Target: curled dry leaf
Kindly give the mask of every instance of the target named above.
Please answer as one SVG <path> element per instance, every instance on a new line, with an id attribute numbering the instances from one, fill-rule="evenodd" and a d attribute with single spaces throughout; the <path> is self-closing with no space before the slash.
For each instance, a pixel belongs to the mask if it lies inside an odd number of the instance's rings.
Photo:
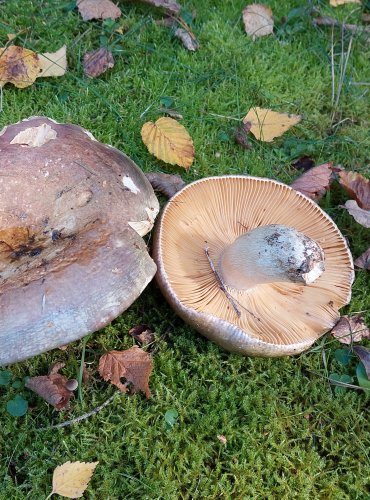
<path id="1" fill-rule="evenodd" d="M 142 140 L 150 152 L 159 159 L 170 164 L 176 164 L 187 169 L 190 167 L 194 159 L 194 148 L 192 139 L 185 127 L 170 117 L 163 117 L 154 122 L 148 122 L 144 124 L 141 130 Z"/>
<path id="2" fill-rule="evenodd" d="M 350 344 L 353 342 L 358 342 L 366 338 L 370 338 L 370 329 L 366 325 L 361 315 L 357 314 L 352 316 L 345 316 L 341 317 L 337 323 L 333 328 L 331 332 L 334 337 L 342 343 L 346 344 Z"/>
<path id="3" fill-rule="evenodd" d="M 148 399 L 150 396 L 150 390 L 148 384 L 152 369 L 152 360 L 150 355 L 138 347 L 134 345 L 132 348 L 122 351 L 111 351 L 106 353 L 100 358 L 99 365 L 99 373 L 105 381 L 109 381 L 117 387 L 121 392 L 127 392 L 127 385 L 122 384 L 121 378 L 125 378 L 129 382 L 133 384 L 132 392 L 137 392 L 141 390 L 145 393 Z"/>
<path id="4" fill-rule="evenodd" d="M 84 71 L 87 76 L 92 77 L 97 77 L 104 73 L 108 69 L 114 67 L 114 59 L 112 53 L 105 47 L 101 47 L 101 48 L 88 52 L 84 54 L 83 61 Z"/>
<path id="5" fill-rule="evenodd" d="M 252 147 L 248 139 L 248 132 L 249 134 L 251 128 L 251 124 L 250 122 L 246 122 L 246 123 L 243 122 L 237 126 L 234 130 L 234 138 L 236 143 L 240 145 L 243 149 L 251 149 Z"/>
<path id="6" fill-rule="evenodd" d="M 33 391 L 58 410 L 65 409 L 73 395 L 73 390 L 75 390 L 74 384 L 69 381 L 64 375 L 58 373 L 60 369 L 64 367 L 65 363 L 56 363 L 51 368 L 48 375 L 32 377 L 29 378 L 24 386 Z"/>
<path id="7" fill-rule="evenodd" d="M 292 166 L 298 170 L 302 170 L 305 172 L 314 167 L 314 160 L 308 156 L 303 156 L 292 163 Z"/>
<path id="8" fill-rule="evenodd" d="M 302 117 L 299 115 L 295 115 L 275 112 L 270 109 L 256 107 L 250 109 L 243 120 L 244 124 L 250 123 L 250 131 L 257 139 L 266 142 L 272 142 L 275 137 L 279 137 L 292 127 L 301 121 Z"/>
<path id="9" fill-rule="evenodd" d="M 189 32 L 182 28 L 177 28 L 175 32 L 174 31 L 175 36 L 181 40 L 185 48 L 189 50 L 190 51 L 195 51 L 199 49 L 199 43 L 196 38 L 189 33 Z"/>
<path id="10" fill-rule="evenodd" d="M 146 176 L 151 184 L 154 190 L 158 191 L 166 196 L 170 198 L 178 191 L 183 188 L 186 184 L 179 175 L 168 174 L 160 172 L 151 172 L 146 174 Z"/>
<path id="11" fill-rule="evenodd" d="M 354 261 L 355 266 L 359 267 L 360 268 L 370 270 L 370 246 L 363 254 Z"/>
<path id="12" fill-rule="evenodd" d="M 261 4 L 253 4 L 247 6 L 243 11 L 243 20 L 245 28 L 246 33 L 254 39 L 260 37 L 268 35 L 273 33 L 273 28 L 274 24 L 272 16 L 272 10 L 268 6 Z"/>
<path id="13" fill-rule="evenodd" d="M 159 107 L 159 112 L 166 114 L 173 118 L 178 120 L 183 119 L 183 115 L 178 112 L 174 109 L 161 107 L 160 109 Z"/>
<path id="14" fill-rule="evenodd" d="M 154 333 L 148 325 L 143 324 L 141 325 L 137 325 L 130 329 L 128 333 L 132 336 L 139 342 L 143 345 L 147 345 L 153 342 L 154 338 Z"/>
<path id="15" fill-rule="evenodd" d="M 321 199 L 328 189 L 332 181 L 333 167 L 332 163 L 328 162 L 319 166 L 313 167 L 296 179 L 295 179 L 291 185 L 294 189 L 304 194 L 315 201 Z"/>
<path id="16" fill-rule="evenodd" d="M 370 181 L 360 174 L 352 171 L 348 171 L 343 170 L 339 174 L 340 179 L 339 182 L 350 195 L 350 196 L 354 198 L 361 209 L 370 210 Z"/>
<path id="17" fill-rule="evenodd" d="M 350 215 L 361 225 L 367 228 L 370 228 L 370 210 L 365 210 L 359 207 L 356 201 L 354 200 L 348 200 L 343 207 L 347 209 L 347 210 Z"/>
<path id="18" fill-rule="evenodd" d="M 79 11 L 84 21 L 95 19 L 106 19 L 108 18 L 115 19 L 121 16 L 121 10 L 110 0 L 77 0 L 77 6 Z"/>
<path id="19" fill-rule="evenodd" d="M 74 462 L 67 461 L 67 462 L 55 468 L 53 475 L 53 489 L 51 493 L 47 498 L 49 498 L 53 494 L 58 494 L 65 497 L 75 499 L 81 497 L 86 489 L 94 471 L 99 462 L 95 462 L 87 463 L 78 461 Z"/>
<path id="20" fill-rule="evenodd" d="M 368 378 L 370 379 L 370 349 L 367 348 L 363 346 L 355 346 L 354 345 L 353 350 L 355 353 L 359 358 L 363 364 Z"/>
<path id="21" fill-rule="evenodd" d="M 342 5 L 352 3 L 361 4 L 361 0 L 330 0 L 330 4 L 332 7 L 336 7 Z"/>

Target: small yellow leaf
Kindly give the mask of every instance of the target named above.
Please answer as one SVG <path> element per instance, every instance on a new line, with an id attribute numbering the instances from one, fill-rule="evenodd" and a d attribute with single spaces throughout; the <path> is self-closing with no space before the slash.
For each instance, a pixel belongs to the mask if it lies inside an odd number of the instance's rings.
<path id="1" fill-rule="evenodd" d="M 56 467 L 53 476 L 53 489 L 52 494 L 55 493 L 68 498 L 80 498 L 87 487 L 95 468 L 99 462 L 86 463 L 77 461 L 73 462 L 68 461 L 62 465 Z"/>
<path id="2" fill-rule="evenodd" d="M 39 58 L 40 72 L 37 77 L 41 77 L 62 76 L 65 74 L 67 67 L 66 48 L 66 44 L 57 51 L 53 53 L 49 53 L 39 54 Z"/>
<path id="3" fill-rule="evenodd" d="M 141 130 L 142 140 L 150 152 L 159 159 L 170 164 L 176 164 L 187 169 L 191 166 L 194 158 L 194 148 L 192 139 L 185 127 L 172 118 L 167 117 L 163 117 L 154 122 L 148 122 L 144 124 Z"/>
<path id="4" fill-rule="evenodd" d="M 330 4 L 332 7 L 336 7 L 345 4 L 350 3 L 354 3 L 361 4 L 361 0 L 330 0 Z"/>
<path id="5" fill-rule="evenodd" d="M 24 88 L 31 85 L 35 80 L 39 74 L 40 70 L 38 55 L 32 51 L 15 45 L 11 45 L 4 48 L 0 48 L 0 87 L 4 86 L 7 82 L 14 84 L 18 88 Z"/>
<path id="6" fill-rule="evenodd" d="M 243 120 L 245 124 L 249 122 L 251 125 L 250 132 L 259 140 L 266 142 L 272 142 L 274 138 L 280 136 L 293 126 L 301 121 L 302 117 L 299 115 L 293 115 L 275 112 L 269 109 L 265 109 L 257 107 L 250 109 L 248 113 Z"/>

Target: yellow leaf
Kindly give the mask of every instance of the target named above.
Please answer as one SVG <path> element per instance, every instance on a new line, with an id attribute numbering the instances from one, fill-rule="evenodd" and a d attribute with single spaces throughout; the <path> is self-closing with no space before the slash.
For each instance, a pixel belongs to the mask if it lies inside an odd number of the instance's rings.
<path id="1" fill-rule="evenodd" d="M 250 132 L 259 140 L 266 142 L 271 142 L 276 137 L 280 136 L 293 126 L 301 121 L 302 117 L 299 115 L 291 115 L 284 113 L 275 112 L 269 109 L 265 109 L 256 107 L 250 109 L 248 113 L 243 120 L 244 123 L 250 123 L 251 125 Z"/>
<path id="2" fill-rule="evenodd" d="M 30 50 L 15 45 L 11 45 L 5 48 L 0 48 L 0 87 L 4 86 L 7 82 L 14 84 L 18 88 L 24 88 L 31 85 L 35 80 L 40 72 L 39 59 L 37 54 Z"/>
<path id="3" fill-rule="evenodd" d="M 39 60 L 40 72 L 38 76 L 39 77 L 63 76 L 65 74 L 67 67 L 66 48 L 66 44 L 57 51 L 53 53 L 49 53 L 39 54 Z"/>
<path id="4" fill-rule="evenodd" d="M 354 3 L 361 4 L 361 0 L 330 0 L 330 5 L 334 7 L 336 7 L 345 4 L 350 3 Z"/>
<path id="5" fill-rule="evenodd" d="M 53 490 L 49 497 L 55 493 L 68 498 L 80 498 L 87 487 L 95 468 L 99 462 L 86 463 L 77 461 L 73 462 L 68 461 L 62 465 L 56 467 L 53 476 Z"/>
<path id="6" fill-rule="evenodd" d="M 159 159 L 170 164 L 176 164 L 187 169 L 191 166 L 194 158 L 194 148 L 192 139 L 186 129 L 174 119 L 167 117 L 163 117 L 154 122 L 148 122 L 144 124 L 141 130 L 142 140 L 150 152 Z"/>

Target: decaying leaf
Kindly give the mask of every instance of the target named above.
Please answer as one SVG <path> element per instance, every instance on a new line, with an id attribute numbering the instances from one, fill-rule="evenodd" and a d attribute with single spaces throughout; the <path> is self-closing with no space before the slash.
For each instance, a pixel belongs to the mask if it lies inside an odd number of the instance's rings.
<path id="1" fill-rule="evenodd" d="M 141 390 L 145 393 L 148 399 L 150 396 L 150 390 L 148 384 L 152 369 L 152 360 L 150 355 L 138 347 L 134 345 L 132 348 L 122 351 L 110 351 L 106 353 L 100 358 L 99 365 L 99 372 L 103 379 L 112 383 L 122 392 L 127 392 L 127 385 L 121 383 L 121 378 L 125 378 L 128 382 L 133 383 L 132 392 L 137 392 Z"/>
<path id="2" fill-rule="evenodd" d="M 196 38 L 192 36 L 189 32 L 182 28 L 177 28 L 174 33 L 175 36 L 181 40 L 185 48 L 189 50 L 190 51 L 194 51 L 198 50 L 199 46 L 199 43 Z"/>
<path id="3" fill-rule="evenodd" d="M 332 7 L 336 7 L 345 4 L 354 3 L 361 4 L 361 0 L 330 0 L 330 4 Z"/>
<path id="4" fill-rule="evenodd" d="M 175 110 L 176 109 L 162 107 L 160 109 L 159 107 L 159 112 L 166 114 L 173 118 L 178 120 L 183 119 L 183 115 Z"/>
<path id="5" fill-rule="evenodd" d="M 261 4 L 253 4 L 247 6 L 243 11 L 243 21 L 245 26 L 245 30 L 248 35 L 252 37 L 253 40 L 258 37 L 266 36 L 273 33 L 273 28 L 274 24 L 272 16 L 272 10 L 268 6 Z"/>
<path id="6" fill-rule="evenodd" d="M 243 149 L 250 149 L 253 147 L 252 146 L 248 139 L 248 135 L 250 131 L 251 127 L 251 123 L 250 122 L 246 122 L 246 123 L 243 122 L 237 126 L 234 130 L 234 138 L 236 143 L 240 145 Z"/>
<path id="7" fill-rule="evenodd" d="M 178 14 L 182 9 L 181 5 L 177 2 L 174 0 L 141 0 L 144 2 L 156 7 L 163 8 L 169 12 L 173 14 Z"/>
<path id="8" fill-rule="evenodd" d="M 354 345 L 353 350 L 355 353 L 359 358 L 363 364 L 368 378 L 370 379 L 370 349 L 363 346 L 355 346 Z"/>
<path id="9" fill-rule="evenodd" d="M 147 345 L 153 342 L 154 338 L 154 334 L 150 327 L 147 325 L 143 324 L 141 325 L 137 325 L 130 329 L 128 333 L 132 336 L 139 342 L 143 345 Z"/>
<path id="10" fill-rule="evenodd" d="M 370 246 L 367 250 L 354 261 L 355 266 L 359 267 L 360 268 L 370 270 Z"/>
<path id="11" fill-rule="evenodd" d="M 56 363 L 51 368 L 48 375 L 32 377 L 28 378 L 25 387 L 35 392 L 58 410 L 64 409 L 68 404 L 70 399 L 73 395 L 72 391 L 76 389 L 75 384 L 73 384 L 62 374 L 58 373 L 60 369 L 64 367 L 65 363 Z"/>
<path id="12" fill-rule="evenodd" d="M 170 198 L 178 191 L 183 188 L 186 184 L 179 175 L 168 174 L 160 172 L 150 172 L 146 174 L 146 175 L 154 190 L 158 191 L 166 196 Z"/>
<path id="13" fill-rule="evenodd" d="M 101 47 L 101 48 L 88 52 L 84 54 L 83 61 L 84 71 L 87 76 L 92 77 L 97 77 L 104 73 L 108 69 L 114 67 L 114 59 L 112 53 L 105 47 Z"/>
<path id="14" fill-rule="evenodd" d="M 51 494 L 47 498 L 49 498 L 53 494 L 58 494 L 65 497 L 74 499 L 82 497 L 83 494 L 86 489 L 94 471 L 99 462 L 95 462 L 87 463 L 78 461 L 74 462 L 67 461 L 67 462 L 55 468 L 53 475 L 53 489 Z"/>
<path id="15" fill-rule="evenodd" d="M 115 19 L 121 16 L 121 10 L 110 0 L 77 0 L 77 6 L 79 11 L 84 21 L 95 19 L 106 19 L 108 18 Z"/>
<path id="16" fill-rule="evenodd" d="M 291 185 L 294 189 L 304 194 L 315 201 L 319 200 L 327 191 L 332 181 L 333 167 L 332 162 L 326 163 L 312 168 L 293 181 Z"/>
<path id="17" fill-rule="evenodd" d="M 266 142 L 272 142 L 275 137 L 279 137 L 292 127 L 301 121 L 302 117 L 299 115 L 295 115 L 275 112 L 270 109 L 256 107 L 250 109 L 243 120 L 245 124 L 249 122 L 251 123 L 250 131 L 257 139 Z"/>
<path id="18" fill-rule="evenodd" d="M 366 325 L 360 313 L 352 316 L 345 316 L 341 317 L 337 323 L 333 328 L 331 332 L 334 337 L 342 343 L 346 344 L 350 344 L 353 342 L 358 342 L 366 338 L 370 338 L 370 329 Z"/>
<path id="19" fill-rule="evenodd" d="M 150 152 L 159 159 L 170 164 L 176 164 L 187 169 L 190 167 L 194 159 L 194 148 L 192 139 L 185 127 L 170 117 L 163 117 L 154 122 L 148 122 L 144 124 L 141 130 L 142 140 Z"/>
<path id="20" fill-rule="evenodd" d="M 359 207 L 356 201 L 354 200 L 349 200 L 345 203 L 344 208 L 346 208 L 349 213 L 358 223 L 367 228 L 370 228 L 370 210 L 365 210 Z"/>
<path id="21" fill-rule="evenodd" d="M 308 156 L 303 156 L 292 163 L 292 166 L 298 170 L 302 170 L 305 172 L 314 167 L 314 160 Z"/>
<path id="22" fill-rule="evenodd" d="M 356 200 L 359 207 L 365 210 L 370 210 L 370 181 L 360 174 L 352 171 L 348 171 L 342 170 L 339 174 L 340 179 L 339 182 L 350 195 L 352 197 Z"/>
<path id="23" fill-rule="evenodd" d="M 64 74 L 67 66 L 66 59 L 66 47 L 64 46 L 55 53 L 38 54 L 28 49 L 13 45 L 4 48 L 0 48 L 0 87 L 2 87 L 7 83 L 11 83 L 18 88 L 25 88 L 33 84 L 37 77 L 60 76 Z"/>

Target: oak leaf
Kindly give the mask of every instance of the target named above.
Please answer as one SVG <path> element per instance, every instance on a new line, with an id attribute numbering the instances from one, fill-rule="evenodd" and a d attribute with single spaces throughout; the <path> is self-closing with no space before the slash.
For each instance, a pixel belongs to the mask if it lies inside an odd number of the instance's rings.
<path id="1" fill-rule="evenodd" d="M 280 113 L 267 109 L 256 107 L 250 109 L 243 120 L 244 124 L 250 123 L 250 132 L 259 140 L 266 142 L 272 142 L 275 137 L 279 137 L 292 127 L 301 121 L 302 117 L 299 115 Z"/>
<path id="2" fill-rule="evenodd" d="M 354 200 L 349 200 L 345 203 L 344 208 L 346 208 L 348 212 L 356 221 L 358 223 L 363 226 L 367 228 L 370 228 L 370 210 L 365 210 L 359 207 L 356 201 Z"/>
<path id="3" fill-rule="evenodd" d="M 333 166 L 331 162 L 330 162 L 314 167 L 308 170 L 291 183 L 291 187 L 312 199 L 318 201 L 327 191 L 333 179 Z"/>
<path id="4" fill-rule="evenodd" d="M 366 251 L 355 260 L 354 263 L 357 267 L 364 269 L 370 270 L 370 246 Z"/>
<path id="5" fill-rule="evenodd" d="M 366 325 L 362 316 L 358 314 L 351 316 L 342 316 L 333 328 L 331 332 L 334 337 L 342 343 L 346 344 L 350 344 L 353 342 L 358 342 L 365 338 L 370 338 L 370 329 Z"/>
<path id="6" fill-rule="evenodd" d="M 118 388 L 121 392 L 127 392 L 127 383 L 133 384 L 132 392 L 137 392 L 141 390 L 145 393 L 148 399 L 150 396 L 150 390 L 148 384 L 152 369 L 152 360 L 150 355 L 138 347 L 134 345 L 132 348 L 122 351 L 113 350 L 106 353 L 100 358 L 99 365 L 99 373 L 105 381 L 109 381 Z M 121 378 L 125 378 L 127 382 L 126 384 L 122 384 Z"/>
<path id="7" fill-rule="evenodd" d="M 106 47 L 101 47 L 101 48 L 88 52 L 84 54 L 83 61 L 84 71 L 87 76 L 92 77 L 97 77 L 104 73 L 108 69 L 114 67 L 114 59 L 112 54 Z"/>
<path id="8" fill-rule="evenodd" d="M 272 10 L 268 6 L 261 4 L 253 4 L 247 6 L 243 11 L 243 20 L 245 28 L 246 33 L 251 36 L 254 41 L 255 38 L 265 36 L 273 33 L 273 28 L 274 24 L 272 16 Z"/>
<path id="9" fill-rule="evenodd" d="M 121 10 L 110 0 L 77 0 L 77 6 L 79 11 L 84 21 L 88 21 L 94 19 L 106 19 L 108 18 L 115 19 L 121 16 Z"/>
<path id="10" fill-rule="evenodd" d="M 194 148 L 192 139 L 185 127 L 172 118 L 167 117 L 163 117 L 154 122 L 148 122 L 144 124 L 141 130 L 142 140 L 150 152 L 159 159 L 170 164 L 176 164 L 187 169 L 190 167 L 194 159 Z"/>
<path id="11" fill-rule="evenodd" d="M 339 173 L 339 182 L 350 195 L 351 197 L 355 199 L 360 207 L 361 208 L 366 210 L 370 210 L 370 181 L 360 174 L 352 171 L 346 171 L 344 170 Z"/>
<path id="12" fill-rule="evenodd" d="M 63 464 L 55 468 L 53 475 L 53 490 L 46 500 L 51 497 L 52 494 L 58 494 L 65 497 L 74 499 L 82 497 L 83 494 L 86 489 L 94 471 L 99 462 L 86 463 L 77 461 L 73 462 L 68 461 Z"/>

